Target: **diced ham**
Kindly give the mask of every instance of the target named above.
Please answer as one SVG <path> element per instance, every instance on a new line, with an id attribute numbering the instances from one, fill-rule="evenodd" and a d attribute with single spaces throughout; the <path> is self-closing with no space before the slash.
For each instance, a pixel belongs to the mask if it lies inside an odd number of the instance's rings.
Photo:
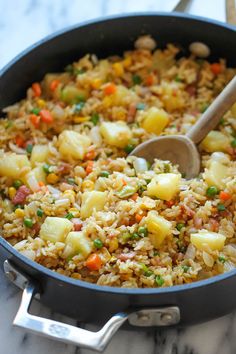
<path id="1" fill-rule="evenodd" d="M 220 231 L 219 230 L 219 226 L 220 226 L 219 222 L 215 219 L 214 218 L 210 218 L 209 221 L 209 223 L 211 227 L 211 231 L 216 232 Z"/>
<path id="2" fill-rule="evenodd" d="M 128 110 L 127 121 L 129 123 L 133 123 L 135 118 L 136 110 L 136 103 L 131 103 Z"/>
<path id="3" fill-rule="evenodd" d="M 191 96 L 195 96 L 196 94 L 196 86 L 194 85 L 188 85 L 185 89 L 187 93 Z"/>
<path id="4" fill-rule="evenodd" d="M 63 175 L 67 174 L 71 171 L 71 167 L 70 164 L 66 163 L 61 163 L 58 168 L 58 172 Z"/>
<path id="5" fill-rule="evenodd" d="M 19 204 L 23 204 L 25 202 L 26 198 L 30 193 L 31 195 L 31 191 L 24 185 L 22 185 L 17 191 L 12 201 L 15 205 Z"/>
<path id="6" fill-rule="evenodd" d="M 73 224 L 74 231 L 81 231 L 83 224 L 81 220 L 82 219 L 76 218 L 72 218 L 71 221 Z"/>
<path id="7" fill-rule="evenodd" d="M 122 261 L 126 261 L 126 260 L 134 258 L 136 254 L 135 252 L 131 252 L 127 253 L 121 253 L 120 255 L 116 255 L 118 256 L 116 257 Z"/>
<path id="8" fill-rule="evenodd" d="M 195 215 L 194 218 L 194 224 L 195 228 L 200 229 L 202 228 L 202 224 L 203 222 L 202 218 L 198 217 Z"/>

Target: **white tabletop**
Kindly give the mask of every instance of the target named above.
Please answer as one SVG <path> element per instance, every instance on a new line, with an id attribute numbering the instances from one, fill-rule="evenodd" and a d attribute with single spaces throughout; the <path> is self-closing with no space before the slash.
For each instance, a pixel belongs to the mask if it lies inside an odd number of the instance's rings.
<path id="1" fill-rule="evenodd" d="M 170 11 L 175 4 L 176 0 L 88 0 L 84 1 L 79 0 L 0 0 L 0 68 L 25 48 L 50 33 L 81 21 L 111 14 L 139 11 Z M 158 330 L 154 332 L 145 331 L 133 332 L 120 331 L 115 336 L 104 353 L 109 354 L 125 353 L 136 354 L 150 353 L 157 354 L 236 354 L 236 317 L 233 313 L 222 318 L 203 324 L 179 330 L 177 329 Z M 71 354 L 87 354 L 92 352 L 88 350 L 81 350 L 71 345 L 67 345 L 34 335 L 12 327 L 12 322 L 20 302 L 21 292 L 6 280 L 4 276 L 0 271 L 0 354 L 60 354 L 64 353 Z M 225 21 L 224 0 L 193 0 L 189 12 L 195 14 Z M 35 302 L 34 306 L 34 313 L 56 319 L 73 322 L 56 314 L 52 314 L 50 310 Z"/>

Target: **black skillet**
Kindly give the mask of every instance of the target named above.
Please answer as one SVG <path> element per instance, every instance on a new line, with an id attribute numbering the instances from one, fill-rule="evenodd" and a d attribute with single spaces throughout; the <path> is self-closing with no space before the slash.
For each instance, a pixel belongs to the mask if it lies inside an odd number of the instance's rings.
<path id="1" fill-rule="evenodd" d="M 7 276 L 18 286 L 24 288 L 22 303 L 14 322 L 18 326 L 59 340 L 102 351 L 113 334 L 125 321 L 129 327 L 136 326 L 147 327 L 158 326 L 187 325 L 216 318 L 232 311 L 236 306 L 236 270 L 205 280 L 184 285 L 167 288 L 135 289 L 116 288 L 95 285 L 60 275 L 28 259 L 15 250 L 0 236 L 0 264 Z M 0 72 L 0 110 L 24 97 L 26 90 L 34 81 L 41 80 L 45 73 L 62 70 L 65 66 L 86 53 L 95 53 L 100 58 L 113 54 L 121 53 L 125 50 L 133 48 L 134 40 L 142 34 L 149 34 L 156 39 L 159 47 L 163 47 L 168 43 L 175 43 L 182 48 L 182 54 L 187 54 L 189 44 L 195 41 L 202 41 L 210 47 L 211 53 L 209 60 L 213 61 L 223 57 L 227 59 L 227 65 L 236 66 L 235 44 L 236 40 L 236 29 L 232 26 L 201 18 L 175 13 L 171 14 L 161 13 L 144 13 L 125 16 L 116 16 L 105 19 L 88 22 L 82 25 L 76 26 L 51 36 L 32 46 L 17 57 Z M 29 304 L 36 293 L 42 303 L 48 306 L 53 310 L 72 317 L 84 322 L 106 324 L 101 331 L 94 333 L 53 321 L 30 315 L 27 310 Z"/>

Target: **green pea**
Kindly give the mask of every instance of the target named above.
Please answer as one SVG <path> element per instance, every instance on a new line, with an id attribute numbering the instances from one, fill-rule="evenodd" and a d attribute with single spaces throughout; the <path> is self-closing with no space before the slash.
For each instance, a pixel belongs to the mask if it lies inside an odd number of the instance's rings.
<path id="1" fill-rule="evenodd" d="M 218 211 L 225 211 L 226 209 L 227 208 L 223 205 L 225 204 L 218 204 L 217 207 Z"/>
<path id="2" fill-rule="evenodd" d="M 43 167 L 44 172 L 47 174 L 48 174 L 52 171 L 50 171 L 51 165 L 47 164 L 44 164 Z"/>
<path id="3" fill-rule="evenodd" d="M 134 85 L 137 85 L 141 84 L 142 80 L 140 76 L 138 75 L 133 75 L 132 80 Z"/>
<path id="4" fill-rule="evenodd" d="M 182 82 L 182 80 L 177 74 L 174 80 L 176 82 Z"/>
<path id="5" fill-rule="evenodd" d="M 218 259 L 220 262 L 224 264 L 226 261 L 225 257 L 223 256 L 219 256 Z"/>
<path id="6" fill-rule="evenodd" d="M 135 146 L 133 144 L 129 144 L 124 147 L 124 151 L 128 154 L 132 152 L 134 150 Z"/>
<path id="7" fill-rule="evenodd" d="M 216 186 L 212 186 L 208 188 L 207 187 L 206 194 L 208 197 L 214 197 L 218 192 L 218 190 Z"/>
<path id="8" fill-rule="evenodd" d="M 103 242 L 99 239 L 95 239 L 94 242 L 93 241 L 95 247 L 99 249 L 101 249 L 103 246 Z"/>
<path id="9" fill-rule="evenodd" d="M 38 208 L 40 209 L 37 209 L 37 216 L 42 217 L 44 213 L 42 209 Z"/>
<path id="10" fill-rule="evenodd" d="M 177 223 L 176 228 L 178 231 L 182 231 L 180 230 L 186 225 L 183 223 Z"/>
<path id="11" fill-rule="evenodd" d="M 97 113 L 93 113 L 90 120 L 95 126 L 97 125 L 100 119 L 99 114 Z"/>
<path id="12" fill-rule="evenodd" d="M 131 234 L 131 238 L 132 240 L 136 240 L 139 239 L 140 235 L 137 233 L 135 232 Z"/>
<path id="13" fill-rule="evenodd" d="M 34 108 L 29 112 L 36 115 L 40 115 L 39 114 L 41 110 L 40 108 Z"/>
<path id="14" fill-rule="evenodd" d="M 190 267 L 186 265 L 182 265 L 182 268 L 184 272 L 187 272 L 190 268 Z"/>
<path id="15" fill-rule="evenodd" d="M 13 188 L 14 186 L 17 190 L 21 185 L 22 187 L 23 182 L 20 180 L 15 180 L 13 183 Z"/>
<path id="16" fill-rule="evenodd" d="M 74 217 L 73 213 L 69 213 L 64 217 L 67 218 L 69 220 L 71 220 L 73 217 L 74 219 Z"/>
<path id="17" fill-rule="evenodd" d="M 158 275 L 155 277 L 155 281 L 157 285 L 161 287 L 164 283 L 164 278 L 163 280 L 162 276 Z"/>
<path id="18" fill-rule="evenodd" d="M 28 218 L 24 218 L 24 222 L 23 220 L 25 226 L 29 228 L 32 228 L 33 227 L 33 223 L 32 219 Z"/>
<path id="19" fill-rule="evenodd" d="M 148 234 L 148 229 L 146 227 L 140 226 L 138 229 L 138 235 L 141 237 L 146 237 Z"/>
<path id="20" fill-rule="evenodd" d="M 31 153 L 33 149 L 33 145 L 31 144 L 27 144 L 26 149 L 27 153 L 31 154 Z"/>
<path id="21" fill-rule="evenodd" d="M 100 176 L 103 177 L 108 178 L 109 176 L 109 172 L 107 171 L 101 171 Z"/>

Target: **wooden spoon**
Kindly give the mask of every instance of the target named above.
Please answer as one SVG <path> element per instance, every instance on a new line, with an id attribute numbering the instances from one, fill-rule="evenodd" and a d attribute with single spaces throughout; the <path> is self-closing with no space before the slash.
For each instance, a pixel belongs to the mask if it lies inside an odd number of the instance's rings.
<path id="1" fill-rule="evenodd" d="M 210 131 L 216 127 L 222 117 L 231 107 L 236 101 L 236 76 L 235 76 L 203 114 L 193 127 L 188 131 L 186 135 L 169 135 L 157 137 L 149 140 L 137 146 L 130 155 L 144 158 L 151 162 L 156 158 L 170 161 L 174 164 L 177 164 L 181 173 L 185 174 L 186 178 L 192 178 L 199 174 L 201 163 L 200 156 L 196 146 L 198 144 L 203 140 Z"/>

